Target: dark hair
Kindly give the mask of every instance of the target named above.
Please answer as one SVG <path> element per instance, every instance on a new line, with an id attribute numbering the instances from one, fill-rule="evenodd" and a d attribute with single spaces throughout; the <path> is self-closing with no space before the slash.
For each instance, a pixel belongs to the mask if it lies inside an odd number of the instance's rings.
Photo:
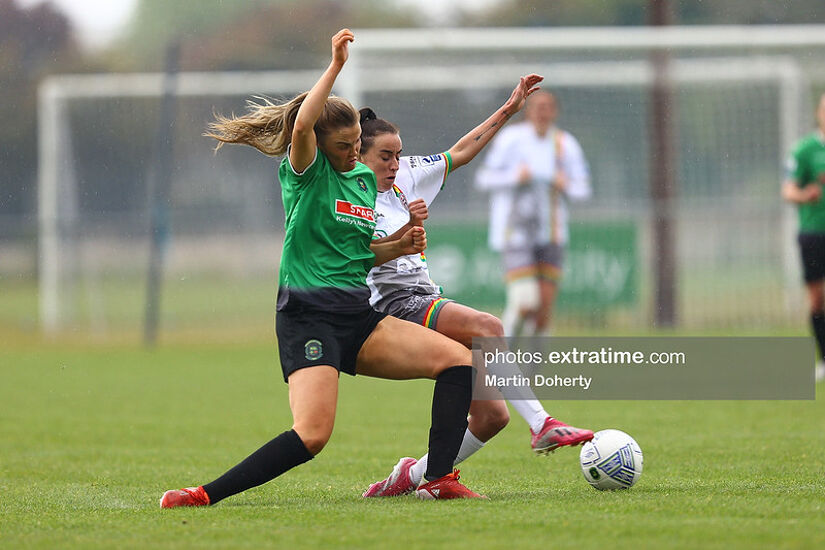
<path id="1" fill-rule="evenodd" d="M 383 119 L 377 117 L 377 115 L 370 107 L 364 107 L 359 110 L 361 130 L 361 153 L 364 154 L 372 147 L 375 137 L 385 134 L 399 134 L 399 129 L 393 124 Z"/>

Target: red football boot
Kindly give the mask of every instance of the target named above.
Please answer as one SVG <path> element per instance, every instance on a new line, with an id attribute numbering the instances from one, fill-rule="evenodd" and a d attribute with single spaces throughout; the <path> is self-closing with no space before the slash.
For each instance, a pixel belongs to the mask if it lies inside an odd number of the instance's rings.
<path id="1" fill-rule="evenodd" d="M 446 475 L 438 479 L 420 485 L 416 490 L 416 496 L 421 499 L 428 500 L 466 498 L 488 498 L 474 492 L 463 485 L 459 481 L 459 470 L 455 469 L 452 473 Z"/>
<path id="2" fill-rule="evenodd" d="M 193 506 L 205 506 L 210 504 L 209 498 L 202 486 L 197 487 L 193 487 L 176 490 L 170 490 L 165 492 L 160 501 L 160 508 L 172 508 L 184 506 L 190 507 Z"/>

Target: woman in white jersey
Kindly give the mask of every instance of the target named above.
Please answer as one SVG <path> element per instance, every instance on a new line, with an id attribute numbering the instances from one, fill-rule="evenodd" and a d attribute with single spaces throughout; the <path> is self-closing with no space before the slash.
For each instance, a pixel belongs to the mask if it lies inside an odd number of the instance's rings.
<path id="1" fill-rule="evenodd" d="M 553 94 L 543 91 L 532 96 L 525 107 L 525 121 L 511 125 L 499 134 L 493 142 L 476 177 L 478 187 L 491 193 L 490 208 L 489 245 L 501 253 L 506 272 L 507 288 L 507 301 L 503 319 L 505 330 L 509 336 L 529 336 L 546 334 L 549 328 L 551 314 L 562 272 L 564 251 L 568 239 L 567 201 L 587 199 L 591 194 L 588 165 L 576 138 L 554 125 L 558 115 L 558 102 Z"/>
<path id="2" fill-rule="evenodd" d="M 365 278 L 370 266 L 400 255 L 423 251 L 423 227 L 412 230 L 400 242 L 370 247 L 374 229 L 375 175 L 357 160 L 361 131 L 357 112 L 350 103 L 329 93 L 348 56 L 348 45 L 355 37 L 345 28 L 332 38 L 332 62 L 312 89 L 283 105 L 252 105 L 248 115 L 232 118 L 219 117 L 207 134 L 222 143 L 250 144 L 265 154 L 284 155 L 279 172 L 286 217 L 286 234 L 281 258 L 276 325 L 282 371 L 289 388 L 289 403 L 294 422 L 292 428 L 280 434 L 217 479 L 201 486 L 165 492 L 160 503 L 162 508 L 212 505 L 227 497 L 262 484 L 315 457 L 331 437 L 335 416 L 340 372 L 393 379 L 435 378 L 429 446 L 432 458 L 416 495 L 425 499 L 474 498 L 481 496 L 462 486 L 453 467 L 467 424 L 467 416 L 472 395 L 472 360 L 470 351 L 452 340 L 413 324 L 380 313 L 371 308 Z"/>
<path id="3" fill-rule="evenodd" d="M 402 146 L 398 128 L 377 116 L 370 108 L 361 109 L 362 140 L 361 160 L 376 173 L 378 191 L 376 202 L 376 241 L 396 238 L 427 218 L 427 208 L 443 187 L 449 174 L 472 160 L 507 120 L 520 110 L 527 96 L 534 92 L 542 77 L 533 74 L 523 77 L 503 106 L 444 153 L 426 156 L 401 156 Z M 501 321 L 494 316 L 457 303 L 442 296 L 440 289 L 430 278 L 425 258 L 420 253 L 400 257 L 372 268 L 367 278 L 371 293 L 370 302 L 380 311 L 428 327 L 470 347 L 474 337 L 500 337 L 504 335 Z M 593 438 L 592 432 L 569 426 L 549 416 L 532 394 L 510 402 L 530 425 L 533 449 L 540 453 L 551 451 L 560 446 L 579 444 Z M 505 403 L 500 400 L 476 400 L 471 403 L 469 424 L 457 458 L 458 463 L 478 450 L 507 424 L 509 416 Z M 363 497 L 395 496 L 411 492 L 420 481 L 429 459 L 427 455 L 418 460 L 406 456 L 399 461 L 388 478 L 371 485 Z"/>

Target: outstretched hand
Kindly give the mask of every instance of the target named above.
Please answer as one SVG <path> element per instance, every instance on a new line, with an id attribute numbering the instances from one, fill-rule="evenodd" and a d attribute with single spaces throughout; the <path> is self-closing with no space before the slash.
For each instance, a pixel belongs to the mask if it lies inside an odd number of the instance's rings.
<path id="1" fill-rule="evenodd" d="M 519 82 L 516 86 L 507 102 L 509 107 L 510 114 L 514 114 L 522 109 L 528 96 L 539 89 L 538 84 L 543 81 L 544 77 L 536 74 L 532 74 L 521 77 Z"/>
<path id="2" fill-rule="evenodd" d="M 332 37 L 332 59 L 334 63 L 338 63 L 342 65 L 348 60 L 348 43 L 354 41 L 354 34 L 347 28 L 341 30 Z"/>
<path id="3" fill-rule="evenodd" d="M 416 199 L 410 203 L 408 208 L 409 212 L 409 223 L 414 226 L 421 226 L 428 217 L 428 209 L 424 199 Z"/>

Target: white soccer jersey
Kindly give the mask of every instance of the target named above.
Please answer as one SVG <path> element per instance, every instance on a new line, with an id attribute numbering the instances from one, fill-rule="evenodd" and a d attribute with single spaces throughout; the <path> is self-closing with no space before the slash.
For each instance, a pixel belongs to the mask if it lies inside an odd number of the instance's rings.
<path id="1" fill-rule="evenodd" d="M 503 128 L 494 140 L 482 166 L 476 174 L 476 186 L 491 193 L 490 207 L 489 244 L 495 250 L 531 247 L 551 243 L 566 244 L 568 239 L 568 200 L 586 200 L 591 194 L 589 170 L 580 145 L 570 133 L 553 127 L 543 137 L 538 135 L 530 122 L 522 122 Z M 568 178 L 566 192 L 553 191 L 551 183 L 560 168 Z M 532 175 L 531 182 L 519 184 L 519 174 L 522 166 L 526 166 Z"/>
<path id="2" fill-rule="evenodd" d="M 381 238 L 395 233 L 409 221 L 408 203 L 420 198 L 429 206 L 441 189 L 450 170 L 451 161 L 448 153 L 424 156 L 401 157 L 394 185 L 390 190 L 377 193 L 375 209 L 375 238 Z M 430 278 L 424 253 L 413 255 L 406 255 L 372 268 L 367 277 L 367 283 L 371 291 L 370 303 L 374 306 L 383 298 L 398 290 L 413 289 L 425 293 L 439 293 L 440 289 Z"/>

